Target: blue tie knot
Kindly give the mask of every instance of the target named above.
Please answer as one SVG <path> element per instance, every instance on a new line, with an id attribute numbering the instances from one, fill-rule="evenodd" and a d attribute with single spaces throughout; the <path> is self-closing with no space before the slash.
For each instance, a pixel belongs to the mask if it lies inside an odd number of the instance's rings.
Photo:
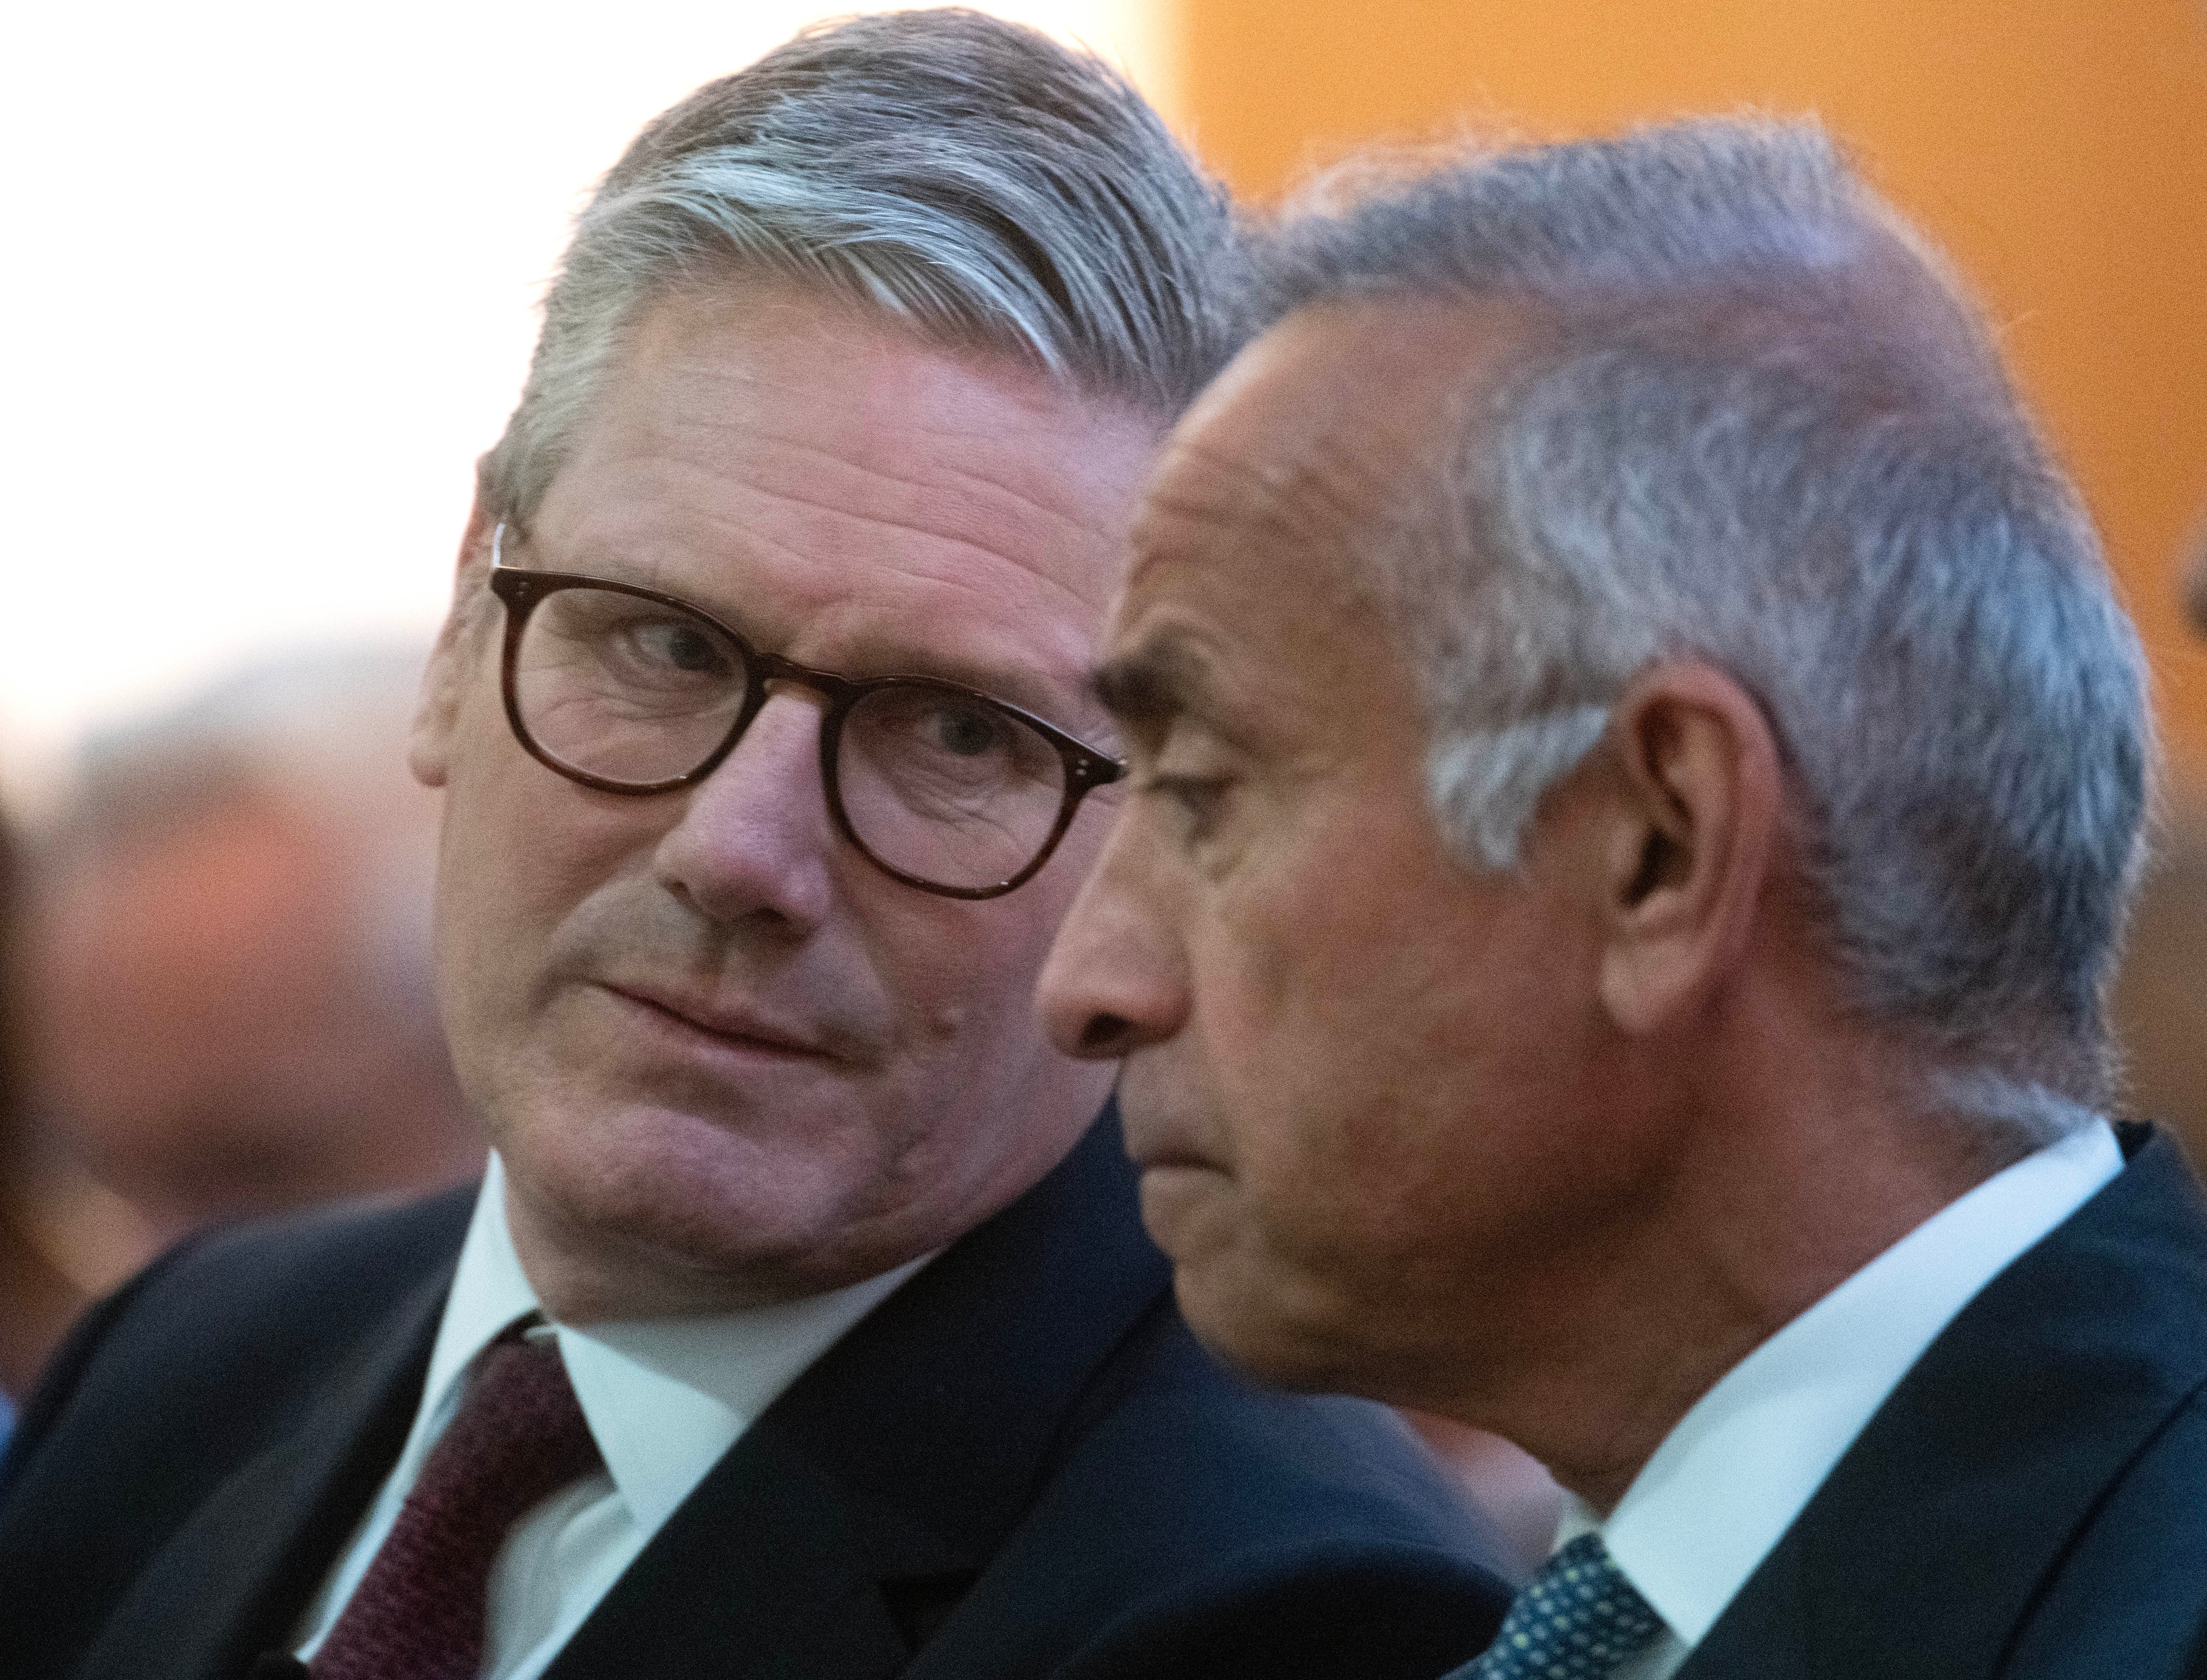
<path id="1" fill-rule="evenodd" d="M 1610 1557 L 1598 1534 L 1577 1538 L 1556 1553 L 1517 1596 L 1489 1651 L 1446 1680 L 1601 1680 L 1654 1639 L 1665 1624 Z"/>

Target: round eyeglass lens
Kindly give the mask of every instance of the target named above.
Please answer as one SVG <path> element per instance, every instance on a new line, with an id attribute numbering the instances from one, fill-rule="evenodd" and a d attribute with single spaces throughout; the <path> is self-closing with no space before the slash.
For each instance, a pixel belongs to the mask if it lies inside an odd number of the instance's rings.
<path id="1" fill-rule="evenodd" d="M 896 683 L 868 691 L 846 714 L 837 754 L 838 793 L 854 834 L 870 852 L 891 868 L 940 886 L 975 889 L 1000 884 L 1023 871 L 1047 844 L 1058 820 L 1066 789 L 1065 762 L 1053 744 L 1014 715 L 971 695 L 922 683 Z"/>
<path id="2" fill-rule="evenodd" d="M 514 659 L 514 697 L 525 728 L 541 749 L 576 770 L 607 780 L 641 786 L 675 780 L 691 774 L 720 746 L 743 707 L 748 688 L 745 661 L 738 647 L 709 621 L 674 607 L 608 589 L 572 586 L 542 598 L 528 617 Z"/>

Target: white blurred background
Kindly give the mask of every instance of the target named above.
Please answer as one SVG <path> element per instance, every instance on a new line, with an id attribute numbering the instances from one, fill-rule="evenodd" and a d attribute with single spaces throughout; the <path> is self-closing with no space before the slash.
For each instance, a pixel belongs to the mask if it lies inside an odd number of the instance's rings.
<path id="1" fill-rule="evenodd" d="M 426 639 L 440 613 L 476 455 L 495 439 L 524 373 L 539 294 L 583 194 L 644 121 L 693 87 L 748 62 L 811 18 L 853 9 L 773 0 L 630 0 L 620 7 L 509 0 L 399 0 L 372 8 L 232 0 L 182 6 L 138 3 L 17 9 L 0 48 L 0 146 L 14 165 L 0 296 L 8 325 L 0 374 L 0 801 L 32 814 L 50 800 L 84 731 L 127 719 L 265 649 L 377 636 Z M 1175 87 L 1164 0 L 1037 0 L 986 7 L 1088 45 L 1125 66 L 1169 112 Z"/>

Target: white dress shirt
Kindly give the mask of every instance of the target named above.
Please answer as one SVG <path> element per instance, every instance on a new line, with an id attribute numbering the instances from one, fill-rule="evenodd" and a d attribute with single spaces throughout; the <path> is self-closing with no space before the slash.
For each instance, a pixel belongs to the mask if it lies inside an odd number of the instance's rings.
<path id="1" fill-rule="evenodd" d="M 932 1257 L 927 1256 L 846 1288 L 801 1300 L 715 1316 L 544 1327 L 529 1334 L 553 1336 L 606 1468 L 552 1496 L 517 1522 L 494 1562 L 490 1579 L 482 1680 L 535 1680 L 702 1478 L 777 1396 L 848 1329 Z M 431 1448 L 458 1409 L 470 1366 L 509 1324 L 541 1307 L 517 1258 L 506 1222 L 502 1163 L 493 1152 L 458 1264 L 412 1430 L 402 1454 L 301 1623 L 296 1654 L 307 1660 L 320 1646 L 396 1520 Z"/>
<path id="2" fill-rule="evenodd" d="M 1904 1237 L 1755 1348 L 1697 1402 L 1659 1446 L 1606 1520 L 1567 1493 L 1557 1548 L 1588 1532 L 1598 1532 L 1618 1567 L 1666 1623 L 1655 1643 L 1618 1670 L 1613 1680 L 1667 1680 L 1708 1631 L 1893 1390 L 1942 1330 L 1985 1285 L 2118 1175 L 2123 1162 L 2110 1126 L 2100 1119 L 1987 1180 Z"/>

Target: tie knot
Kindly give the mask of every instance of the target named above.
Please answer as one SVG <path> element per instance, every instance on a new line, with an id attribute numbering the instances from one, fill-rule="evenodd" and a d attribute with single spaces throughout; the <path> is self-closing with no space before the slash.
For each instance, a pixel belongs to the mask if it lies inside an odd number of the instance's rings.
<path id="1" fill-rule="evenodd" d="M 1664 1626 L 1660 1618 L 1618 1569 L 1598 1534 L 1589 1534 L 1573 1540 L 1552 1556 L 1515 1599 L 1493 1643 L 1484 1655 L 1458 1672 L 1453 1680 L 1600 1680 L 1652 1641 Z"/>
<path id="2" fill-rule="evenodd" d="M 594 1466 L 597 1454 L 553 1337 L 508 1335 L 487 1349 L 460 1408 L 438 1444 L 437 1454 L 452 1462 L 473 1498 L 491 1497 L 517 1516 L 530 1504 Z"/>
<path id="3" fill-rule="evenodd" d="M 524 1512 L 556 1490 L 597 1467 L 599 1456 L 553 1337 L 528 1339 L 510 1331 L 483 1354 L 460 1407 L 428 1458 L 396 1522 L 310 1667 L 315 1680 L 471 1680 L 480 1665 L 489 1569 L 506 1533 Z"/>

